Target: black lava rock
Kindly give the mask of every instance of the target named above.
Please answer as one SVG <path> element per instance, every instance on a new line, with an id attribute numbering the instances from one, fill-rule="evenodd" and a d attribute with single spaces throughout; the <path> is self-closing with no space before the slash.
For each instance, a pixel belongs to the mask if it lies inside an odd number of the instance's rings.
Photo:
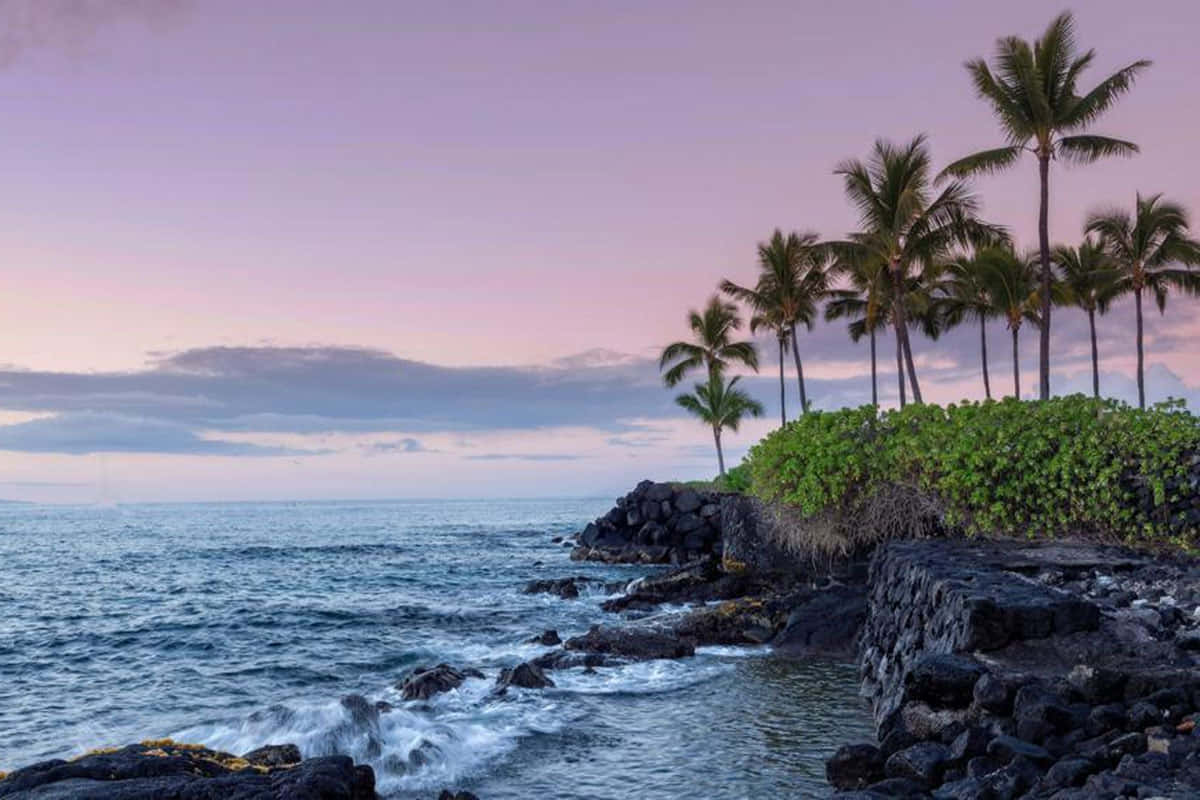
<path id="1" fill-rule="evenodd" d="M 826 776 L 829 783 L 839 789 L 860 789 L 884 779 L 884 756 L 878 747 L 868 744 L 849 744 L 841 747 L 826 763 Z"/>
<path id="2" fill-rule="evenodd" d="M 970 656 L 957 654 L 930 655 L 922 659 L 908 672 L 905 680 L 907 697 L 924 701 L 934 706 L 956 708 L 966 707 L 972 701 L 975 684 L 986 671 L 985 667 Z"/>

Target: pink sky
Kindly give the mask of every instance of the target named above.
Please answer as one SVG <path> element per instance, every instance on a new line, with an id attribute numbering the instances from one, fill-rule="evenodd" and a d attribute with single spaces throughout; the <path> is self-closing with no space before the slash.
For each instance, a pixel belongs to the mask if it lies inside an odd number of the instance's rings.
<path id="1" fill-rule="evenodd" d="M 89 21 L 53 13 L 68 2 L 27 0 L 0 14 L 10 34 L 0 38 L 0 157 L 7 190 L 0 194 L 1 364 L 32 370 L 86 372 L 140 369 L 149 354 L 220 345 L 335 345 L 378 348 L 408 359 L 446 365 L 541 364 L 595 347 L 644 357 L 680 334 L 683 310 L 702 302 L 721 277 L 751 280 L 754 244 L 777 226 L 840 236 L 856 223 L 831 167 L 845 157 L 865 155 L 875 136 L 903 139 L 928 131 L 938 162 L 1002 142 L 995 124 L 971 91 L 962 61 L 989 53 L 1000 34 L 1036 35 L 1060 8 L 1029 0 L 999 4 L 951 2 L 535 3 L 282 0 L 100 1 L 114 12 Z M 1142 155 L 1052 174 L 1052 237 L 1073 242 L 1086 211 L 1100 204 L 1132 204 L 1134 191 L 1158 192 L 1200 209 L 1196 156 L 1199 5 L 1184 0 L 1156 2 L 1133 14 L 1127 1 L 1078 4 L 1079 40 L 1099 52 L 1090 82 L 1139 57 L 1156 64 L 1097 128 L 1139 142 Z M 1022 244 L 1035 243 L 1036 177 L 1033 163 L 978 183 L 990 219 L 1010 226 Z M 0 472 L 23 484 L 63 469 L 95 474 L 92 457 L 0 454 Z M 115 465 L 157 458 L 208 496 L 222 495 L 213 458 L 112 456 Z M 616 486 L 632 475 L 624 455 L 597 451 L 600 465 L 562 490 Z M 1180 298 L 1150 332 L 1179 344 L 1193 334 L 1196 301 Z M 1200 382 L 1200 366 L 1183 343 L 1149 355 L 1190 388 Z M 328 469 L 348 477 L 299 491 L 334 496 L 379 465 L 362 457 Z M 809 356 L 814 374 L 846 372 L 845 352 L 823 364 L 821 352 Z M 256 473 L 260 495 L 278 495 L 297 483 Z M 634 467 L 706 471 L 666 458 Z M 160 487 L 137 496 L 186 496 Z M 1113 369 L 1127 371 L 1125 353 L 1114 353 Z M 1007 377 L 1008 361 L 997 361 L 993 374 Z M 997 359 L 1008 344 L 996 329 Z"/>

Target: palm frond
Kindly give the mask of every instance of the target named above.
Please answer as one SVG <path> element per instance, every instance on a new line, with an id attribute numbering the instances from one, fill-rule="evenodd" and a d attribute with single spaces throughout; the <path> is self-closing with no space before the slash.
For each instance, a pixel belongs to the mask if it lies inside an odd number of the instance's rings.
<path id="1" fill-rule="evenodd" d="M 1138 74 L 1153 63 L 1148 60 L 1139 60 L 1119 70 L 1104 80 L 1082 97 L 1073 98 L 1074 102 L 1065 105 L 1060 114 L 1058 124 L 1063 130 L 1077 130 L 1085 127 L 1093 122 L 1113 105 L 1117 99 L 1131 89 Z"/>
<path id="2" fill-rule="evenodd" d="M 1132 142 L 1099 135 L 1076 135 L 1059 138 L 1055 147 L 1056 152 L 1067 161 L 1078 164 L 1089 164 L 1105 157 L 1121 156 L 1128 157 L 1140 152 L 1138 146 Z"/>
<path id="3" fill-rule="evenodd" d="M 962 178 L 982 174 L 992 174 L 1005 170 L 1017 162 L 1024 151 L 1024 147 L 1020 145 L 1012 145 L 979 152 L 957 160 L 946 166 L 939 174 L 936 180 L 940 183 L 950 177 Z"/>

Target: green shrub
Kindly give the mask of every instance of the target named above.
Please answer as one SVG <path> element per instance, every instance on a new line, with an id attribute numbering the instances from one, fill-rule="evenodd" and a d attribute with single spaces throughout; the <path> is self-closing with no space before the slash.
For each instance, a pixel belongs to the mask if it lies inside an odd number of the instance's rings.
<path id="1" fill-rule="evenodd" d="M 973 533 L 1037 536 L 1081 535 L 1190 545 L 1198 532 L 1186 515 L 1192 499 L 1188 470 L 1200 447 L 1200 422 L 1178 403 L 1165 403 L 1143 412 L 1117 402 L 1075 395 L 1045 402 L 995 401 L 946 406 L 912 405 L 902 410 L 879 412 L 873 407 L 809 413 L 767 436 L 747 456 L 752 494 L 796 508 L 805 516 L 835 515 L 844 529 L 862 539 L 864 525 L 888 527 L 880 500 L 914 490 L 934 504 L 946 524 Z"/>
<path id="2" fill-rule="evenodd" d="M 677 481 L 673 484 L 680 488 L 689 488 L 699 491 L 745 493 L 749 492 L 750 486 L 750 479 L 747 464 L 743 463 L 726 471 L 725 477 L 719 475 L 710 480 Z"/>
<path id="3" fill-rule="evenodd" d="M 714 479 L 714 484 L 722 491 L 738 493 L 747 493 L 750 488 L 750 475 L 749 468 L 746 462 L 742 463 L 728 470 L 723 478 L 719 476 Z"/>

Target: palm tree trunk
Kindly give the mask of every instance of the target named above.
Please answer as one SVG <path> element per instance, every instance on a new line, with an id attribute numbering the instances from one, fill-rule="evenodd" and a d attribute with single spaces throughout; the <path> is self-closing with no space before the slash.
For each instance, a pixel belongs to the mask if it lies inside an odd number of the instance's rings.
<path id="1" fill-rule="evenodd" d="M 781 426 L 786 425 L 786 404 L 785 391 L 784 368 L 784 338 L 778 338 L 779 354 L 780 399 L 781 405 Z"/>
<path id="2" fill-rule="evenodd" d="M 981 344 L 982 366 L 983 380 L 985 388 L 985 398 L 991 400 L 989 373 L 988 368 L 988 358 L 986 332 L 986 319 L 980 316 L 981 328 Z"/>
<path id="3" fill-rule="evenodd" d="M 726 473 L 723 457 L 720 434 L 720 429 L 714 425 L 713 432 L 717 452 L 719 467 L 719 476 L 724 477 Z"/>
<path id="4" fill-rule="evenodd" d="M 1135 299 L 1136 319 L 1137 351 L 1137 380 L 1139 408 L 1145 409 L 1144 361 L 1143 326 L 1142 295 L 1142 288 L 1137 288 L 1134 292 Z"/>
<path id="5" fill-rule="evenodd" d="M 912 390 L 913 402 L 919 404 L 923 402 L 918 381 L 916 375 L 902 300 L 898 298 L 894 315 L 896 319 L 897 336 L 901 343 L 910 386 Z"/>
<path id="6" fill-rule="evenodd" d="M 1049 378 L 1050 362 L 1051 290 L 1052 280 L 1048 226 L 1049 160 L 1050 153 L 1039 153 L 1040 198 L 1039 217 L 1039 242 L 1041 273 L 1041 316 L 1039 350 L 1039 396 L 1041 400 L 1048 400 L 1050 395 L 1050 382 Z"/>
<path id="7" fill-rule="evenodd" d="M 1093 394 L 1096 399 L 1100 398 L 1098 363 L 1098 351 L 1095 318 L 1095 309 L 1088 308 L 1090 331 L 1091 350 L 1093 373 Z"/>
<path id="8" fill-rule="evenodd" d="M 1017 400 L 1020 400 L 1020 376 L 1019 353 L 1018 339 L 1019 335 L 1019 327 L 1014 326 L 1012 329 L 1012 351 L 1013 365 L 1014 395 Z"/>
<path id="9" fill-rule="evenodd" d="M 798 340 L 796 334 L 796 326 L 792 323 L 791 328 L 792 350 L 797 371 L 802 415 L 807 412 L 808 403 L 806 396 L 805 385 L 801 361 L 798 350 Z"/>
<path id="10" fill-rule="evenodd" d="M 903 351 L 901 342 L 899 336 L 896 336 L 896 354 L 897 370 L 899 393 L 900 407 L 904 408 L 906 404 L 906 400 L 905 379 L 903 363 Z"/>
<path id="11" fill-rule="evenodd" d="M 874 328 L 872 327 L 869 334 L 870 338 L 871 374 L 872 406 L 878 406 L 877 375 L 876 344 L 876 334 Z"/>

